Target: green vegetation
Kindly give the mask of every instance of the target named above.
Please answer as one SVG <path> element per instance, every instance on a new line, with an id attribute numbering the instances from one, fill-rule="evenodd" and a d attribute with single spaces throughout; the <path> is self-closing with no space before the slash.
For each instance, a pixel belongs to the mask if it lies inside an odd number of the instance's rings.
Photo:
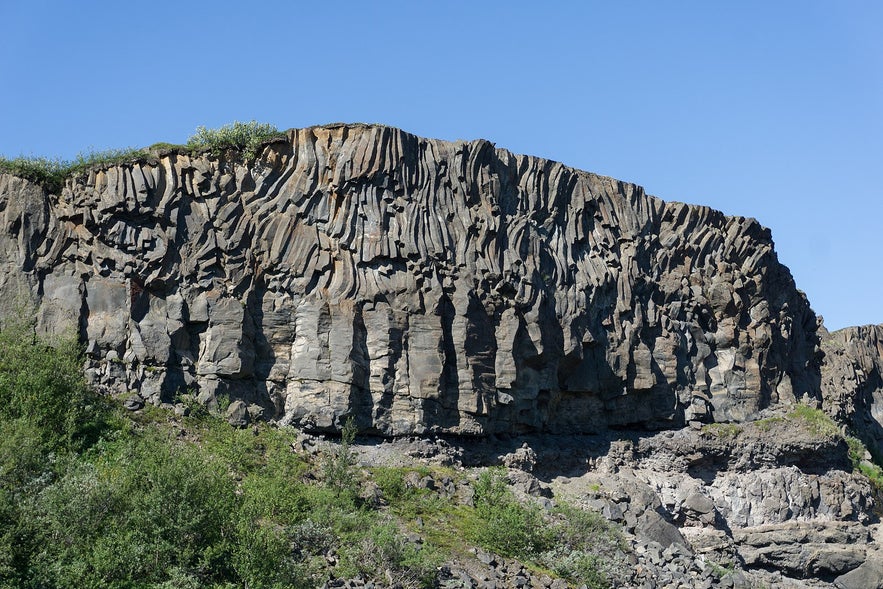
<path id="1" fill-rule="evenodd" d="M 574 583 L 585 584 L 591 589 L 609 588 L 612 579 L 617 577 L 617 563 L 626 550 L 621 531 L 597 513 L 563 504 L 546 513 L 537 504 L 516 500 L 505 480 L 505 472 L 500 469 L 489 469 L 481 474 L 474 487 L 474 511 L 466 516 L 464 526 L 467 537 L 485 548 L 506 556 L 518 558 Z"/>
<path id="2" fill-rule="evenodd" d="M 852 436 L 847 436 L 845 438 L 849 448 L 849 454 L 854 470 L 864 475 L 879 493 L 883 493 L 883 470 L 879 456 L 873 456 L 866 446 L 859 438 Z M 871 461 L 865 458 L 870 455 Z"/>
<path id="3" fill-rule="evenodd" d="M 732 423 L 716 422 L 703 425 L 701 431 L 724 439 L 735 439 L 742 431 L 742 426 L 738 424 Z"/>
<path id="4" fill-rule="evenodd" d="M 27 430 L 39 438 L 40 447 L 48 451 L 83 448 L 92 443 L 103 425 L 102 401 L 90 392 L 83 382 L 78 346 L 74 337 L 63 338 L 51 346 L 38 339 L 30 322 L 18 320 L 9 322 L 0 329 L 0 422 L 14 428 L 20 433 Z"/>
<path id="5" fill-rule="evenodd" d="M 187 140 L 187 148 L 196 151 L 208 151 L 214 154 L 218 154 L 230 149 L 241 150 L 247 159 L 253 159 L 264 142 L 281 136 L 280 131 L 272 125 L 259 123 L 252 121 L 245 123 L 237 121 L 231 124 L 225 125 L 217 129 L 210 129 L 200 126 L 195 134 Z"/>
<path id="6" fill-rule="evenodd" d="M 146 160 L 156 155 L 173 151 L 184 152 L 208 152 L 216 156 L 231 151 L 240 152 L 248 159 L 255 159 L 263 142 L 283 136 L 273 125 L 251 121 L 246 123 L 235 122 L 213 130 L 200 126 L 184 145 L 157 143 L 145 149 L 137 148 L 112 149 L 80 153 L 72 160 L 31 156 L 21 156 L 14 158 L 0 157 L 0 172 L 12 174 L 42 185 L 51 192 L 60 191 L 66 178 L 96 167 L 116 165 Z"/>
<path id="7" fill-rule="evenodd" d="M 775 426 L 783 424 L 786 422 L 786 418 L 782 417 L 775 416 L 766 418 L 753 422 L 753 425 L 758 429 L 765 432 L 771 431 Z"/>
<path id="8" fill-rule="evenodd" d="M 620 533 L 597 514 L 562 505 L 548 512 L 532 502 L 515 500 L 501 470 L 487 470 L 474 484 L 474 507 L 459 500 L 456 490 L 465 480 L 462 473 L 441 467 L 359 469 L 354 452 L 355 424 L 348 420 L 339 443 L 330 443 L 318 456 L 295 452 L 295 432 L 263 425 L 239 431 L 195 405 L 189 417 L 177 417 L 153 406 L 132 414 L 90 391 L 82 380 L 80 351 L 72 338 L 51 346 L 35 336 L 33 325 L 23 322 L 0 328 L 0 588 L 54 588 L 83 587 L 123 589 L 316 587 L 333 577 L 347 578 L 359 575 L 406 587 L 433 587 L 440 564 L 453 555 L 464 556 L 462 538 L 469 538 L 489 550 L 525 559 L 531 566 L 591 587 L 607 587 L 622 547 Z"/>
<path id="9" fill-rule="evenodd" d="M 803 404 L 799 404 L 789 413 L 788 417 L 793 420 L 798 420 L 806 426 L 814 433 L 821 436 L 832 437 L 840 436 L 840 429 L 830 416 L 823 411 Z"/>
<path id="10" fill-rule="evenodd" d="M 20 156 L 14 159 L 0 158 L 0 171 L 24 178 L 42 185 L 52 192 L 57 192 L 62 188 L 65 178 L 87 170 L 96 166 L 108 166 L 138 161 L 149 157 L 149 152 L 136 148 L 126 148 L 97 151 L 91 151 L 78 154 L 73 160 L 64 160 L 59 158 L 29 157 Z"/>
<path id="11" fill-rule="evenodd" d="M 505 479 L 505 472 L 499 469 L 492 469 L 482 473 L 475 485 L 474 492 L 475 513 L 468 530 L 469 536 L 472 540 L 485 547 L 506 556 L 528 559 L 551 547 L 554 540 L 547 527 L 543 525 L 543 519 L 539 506 L 533 503 L 527 504 L 517 501 L 510 490 Z"/>
<path id="12" fill-rule="evenodd" d="M 356 461 L 354 452 L 351 447 L 357 432 L 354 420 L 350 417 L 346 421 L 342 429 L 341 441 L 337 448 L 324 457 L 322 464 L 324 482 L 335 494 L 337 498 L 346 497 L 353 501 L 358 492 L 358 482 L 355 470 Z"/>

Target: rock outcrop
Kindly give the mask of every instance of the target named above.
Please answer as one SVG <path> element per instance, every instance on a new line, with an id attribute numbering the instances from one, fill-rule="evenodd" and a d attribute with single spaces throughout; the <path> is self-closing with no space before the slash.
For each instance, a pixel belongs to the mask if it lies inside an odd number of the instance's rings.
<path id="1" fill-rule="evenodd" d="M 822 329 L 822 346 L 824 353 L 824 361 L 822 367 L 822 387 L 825 409 L 837 422 L 849 426 L 879 458 L 883 458 L 883 325 L 870 325 L 843 329 L 829 334 Z"/>
<path id="2" fill-rule="evenodd" d="M 349 414 L 365 429 L 391 435 L 430 432 L 469 434 L 534 431 L 588 432 L 623 426 L 667 427 L 693 420 L 742 420 L 775 403 L 821 399 L 817 318 L 775 254 L 769 231 L 752 219 L 727 216 L 705 207 L 663 202 L 634 185 L 580 171 L 543 159 L 512 154 L 486 141 L 452 142 L 424 139 L 383 126 L 341 125 L 288 131 L 287 139 L 266 144 L 256 159 L 168 152 L 146 161 L 97 169 L 68 179 L 60 195 L 8 174 L 0 176 L 0 301 L 36 305 L 40 329 L 51 332 L 79 329 L 90 359 L 88 374 L 94 384 L 116 391 L 135 391 L 151 402 L 171 401 L 180 390 L 192 389 L 209 405 L 221 395 L 244 402 L 251 418 L 275 419 L 317 430 L 333 430 Z"/>
<path id="3" fill-rule="evenodd" d="M 610 431 L 598 435 L 560 436 L 548 433 L 472 441 L 469 445 L 451 446 L 444 439 L 402 438 L 357 446 L 361 463 L 391 466 L 433 464 L 453 466 L 459 471 L 490 464 L 506 465 L 508 482 L 521 499 L 548 508 L 557 503 L 583 506 L 617 524 L 624 534 L 626 563 L 610 555 L 603 562 L 612 586 L 655 588 L 768 587 L 772 588 L 845 587 L 874 587 L 881 564 L 880 494 L 863 474 L 853 471 L 850 446 L 835 424 L 819 411 L 800 407 L 764 409 L 757 420 L 738 423 L 713 423 L 660 432 Z M 465 587 L 483 587 L 486 579 L 495 579 L 497 587 L 519 586 L 497 568 L 493 571 L 474 571 Z M 547 586 L 535 579 L 530 586 Z"/>

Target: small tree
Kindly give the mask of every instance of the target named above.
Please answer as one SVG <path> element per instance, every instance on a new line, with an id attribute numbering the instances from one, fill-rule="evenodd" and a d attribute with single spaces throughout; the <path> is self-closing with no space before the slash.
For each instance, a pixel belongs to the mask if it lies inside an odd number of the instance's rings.
<path id="1" fill-rule="evenodd" d="M 322 464 L 324 479 L 326 486 L 333 490 L 338 498 L 347 498 L 353 501 L 357 494 L 358 482 L 356 468 L 356 456 L 352 446 L 357 433 L 357 427 L 354 420 L 350 415 L 346 420 L 341 431 L 341 438 L 340 443 L 326 454 Z"/>

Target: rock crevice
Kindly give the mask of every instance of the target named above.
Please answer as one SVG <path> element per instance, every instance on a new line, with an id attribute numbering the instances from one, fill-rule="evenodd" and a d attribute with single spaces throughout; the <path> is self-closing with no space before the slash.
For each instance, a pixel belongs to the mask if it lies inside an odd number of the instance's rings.
<path id="1" fill-rule="evenodd" d="M 774 403 L 821 399 L 817 318 L 775 253 L 769 231 L 752 219 L 727 216 L 705 207 L 663 202 L 634 185 L 580 171 L 544 159 L 513 154 L 486 141 L 453 142 L 425 139 L 383 126 L 339 125 L 288 131 L 287 140 L 267 144 L 256 158 L 168 153 L 153 160 L 95 169 L 67 180 L 60 195 L 13 176 L 0 175 L 1 255 L 0 299 L 34 304 L 42 331 L 79 330 L 88 347 L 90 380 L 110 390 L 135 390 L 152 402 L 170 401 L 180 390 L 195 389 L 207 403 L 221 395 L 244 401 L 257 415 L 318 430 L 334 430 L 351 414 L 363 429 L 389 435 L 435 432 L 474 435 L 524 431 L 592 432 L 611 427 L 672 427 L 691 421 L 745 420 Z"/>

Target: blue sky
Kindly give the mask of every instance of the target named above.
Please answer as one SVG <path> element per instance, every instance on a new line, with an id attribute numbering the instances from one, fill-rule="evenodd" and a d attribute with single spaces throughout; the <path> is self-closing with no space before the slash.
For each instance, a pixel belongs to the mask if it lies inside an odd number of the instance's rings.
<path id="1" fill-rule="evenodd" d="M 78 151 L 185 141 L 198 125 L 217 126 L 236 120 L 257 120 L 285 128 L 339 121 L 387 123 L 424 136 L 452 139 L 486 138 L 512 151 L 542 156 L 641 185 L 663 199 L 710 205 L 731 214 L 755 217 L 772 229 L 779 255 L 830 329 L 856 324 L 883 323 L 883 276 L 879 265 L 883 211 L 883 3 L 875 1 L 770 1 L 470 2 L 142 2 L 0 1 L 0 53 L 0 154 L 73 157 Z"/>

